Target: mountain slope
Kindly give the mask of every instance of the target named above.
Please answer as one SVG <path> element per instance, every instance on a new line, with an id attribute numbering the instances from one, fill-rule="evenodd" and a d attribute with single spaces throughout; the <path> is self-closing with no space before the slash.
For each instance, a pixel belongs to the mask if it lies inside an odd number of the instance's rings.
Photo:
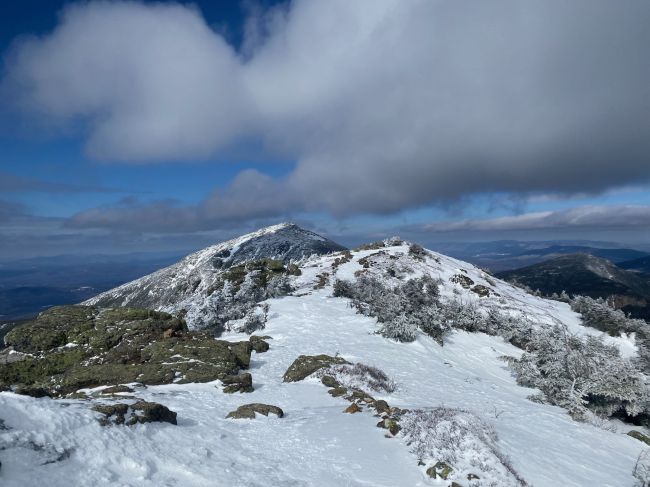
<path id="1" fill-rule="evenodd" d="M 437 243 L 435 249 L 443 253 L 472 263 L 495 272 L 502 272 L 536 264 L 552 258 L 575 253 L 584 253 L 603 258 L 615 263 L 648 256 L 648 252 L 626 248 L 619 248 L 605 242 L 585 241 L 505 241 L 461 243 Z"/>
<path id="2" fill-rule="evenodd" d="M 189 255 L 177 263 L 154 273 L 105 292 L 86 301 L 85 304 L 104 306 L 124 306 L 148 308 L 184 315 L 189 327 L 198 328 L 212 325 L 215 319 L 216 309 L 220 306 L 218 294 L 213 291 L 223 284 L 223 276 L 230 270 L 244 263 L 270 259 L 286 262 L 299 262 L 311 256 L 344 250 L 342 246 L 323 237 L 292 224 L 283 223 L 265 228 L 257 231 L 210 247 Z"/>
<path id="3" fill-rule="evenodd" d="M 496 275 L 500 278 L 525 285 L 533 289 L 537 289 L 548 295 L 565 291 L 573 296 L 578 294 L 593 297 L 619 297 L 622 301 L 626 299 L 630 302 L 637 300 L 641 303 L 650 296 L 650 283 L 636 274 L 620 268 L 608 261 L 588 254 L 573 254 L 566 256 L 558 257 L 541 263 L 515 270 L 502 272 Z"/>
<path id="4" fill-rule="evenodd" d="M 135 387 L 138 398 L 159 402 L 178 413 L 178 425 L 154 424 L 102 427 L 87 403 L 96 399 L 37 399 L 0 391 L 0 420 L 0 447 L 2 485 L 10 487 L 40 485 L 44 477 L 52 487 L 125 485 L 143 487 L 180 484 L 184 487 L 290 485 L 298 487 L 344 485 L 352 487 L 425 486 L 448 487 L 452 480 L 463 487 L 523 485 L 498 469 L 505 461 L 530 485 L 537 487 L 633 487 L 632 469 L 645 444 L 624 434 L 631 428 L 617 421 L 602 420 L 607 429 L 572 420 L 565 409 L 527 399 L 538 390 L 519 386 L 502 356 L 518 357 L 523 351 L 497 336 L 452 329 L 442 345 L 421 331 L 412 343 L 402 343 L 380 336 L 381 323 L 357 312 L 348 299 L 333 297 L 336 280 L 354 280 L 370 276 L 389 286 L 425 275 L 437 280 L 441 302 L 455 301 L 484 313 L 495 310 L 525 320 L 535 332 L 560 324 L 577 335 L 603 336 L 599 331 L 581 326 L 581 318 L 565 303 L 539 298 L 491 276 L 473 265 L 394 240 L 362 250 L 310 257 L 301 262 L 299 275 L 290 275 L 292 295 L 267 300 L 270 314 L 262 334 L 271 336 L 269 352 L 251 355 L 252 393 L 224 394 L 220 382 Z M 298 382 L 283 382 L 284 371 L 301 355 L 325 354 L 381 368 L 396 383 L 394 390 L 372 391 L 372 396 L 399 408 L 429 412 L 441 410 L 476 416 L 493 430 L 493 449 L 467 463 L 461 451 L 452 463 L 455 469 L 447 481 L 432 478 L 426 473 L 442 453 L 430 447 L 422 457 L 401 431 L 395 436 L 376 426 L 375 411 L 363 404 L 357 414 L 342 413 L 351 403 L 342 397 L 333 397 L 315 376 Z M 259 417 L 252 420 L 226 420 L 227 413 L 246 403 L 264 403 L 282 407 L 285 417 Z M 637 353 L 632 339 L 604 336 L 606 342 L 617 346 L 626 358 Z M 223 339 L 246 340 L 249 336 L 225 331 Z M 467 480 L 468 468 L 481 479 Z"/>
<path id="5" fill-rule="evenodd" d="M 533 252 L 527 251 L 522 252 L 518 255 L 524 256 L 533 254 L 542 257 L 576 254 L 577 253 L 587 254 L 607 260 L 616 263 L 636 258 L 647 256 L 646 252 L 631 249 L 609 248 L 598 248 L 586 246 L 574 245 L 553 245 L 546 248 L 540 249 Z"/>
<path id="6" fill-rule="evenodd" d="M 618 264 L 621 268 L 636 272 L 643 273 L 650 275 L 650 256 L 642 257 L 630 260 L 627 260 Z"/>

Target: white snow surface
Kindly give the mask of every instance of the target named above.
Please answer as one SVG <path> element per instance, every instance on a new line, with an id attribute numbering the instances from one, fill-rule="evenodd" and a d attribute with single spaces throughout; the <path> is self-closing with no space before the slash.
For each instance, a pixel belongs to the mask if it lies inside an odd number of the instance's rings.
<path id="1" fill-rule="evenodd" d="M 272 336 L 270 351 L 253 355 L 251 366 L 255 391 L 249 394 L 223 394 L 220 383 L 167 385 L 136 389 L 138 397 L 164 404 L 178 413 L 178 425 L 162 424 L 101 427 L 86 401 L 41 399 L 0 392 L 0 417 L 9 429 L 0 429 L 0 485 L 4 487 L 51 486 L 176 486 L 181 487 L 332 486 L 447 486 L 451 482 L 429 479 L 401 437 L 385 438 L 385 430 L 375 427 L 377 420 L 368 410 L 358 414 L 342 414 L 348 401 L 328 396 L 326 388 L 314 378 L 295 383 L 282 383 L 282 375 L 299 354 L 339 354 L 349 361 L 380 367 L 398 384 L 395 393 L 374 396 L 402 408 L 458 407 L 471 411 L 495 427 L 498 437 L 497 445 L 528 484 L 537 487 L 633 487 L 633 464 L 646 445 L 622 433 L 633 428 L 620 428 L 617 433 L 572 420 L 562 408 L 532 402 L 526 398 L 536 391 L 518 386 L 500 356 L 521 354 L 520 350 L 497 337 L 463 332 L 452 333 L 442 346 L 423 334 L 414 343 L 398 343 L 379 336 L 376 320 L 357 314 L 345 299 L 331 297 L 333 277 L 350 278 L 362 267 L 357 260 L 378 253 L 378 249 L 354 252 L 352 261 L 333 268 L 336 255 L 313 257 L 303 264 L 294 295 L 270 301 L 269 321 L 261 333 Z M 408 245 L 383 248 L 369 271 L 380 274 L 386 265 L 413 276 L 426 272 L 442 279 L 441 292 L 446 299 L 460 299 L 534 318 L 541 326 L 563 323 L 575 333 L 601 334 L 581 326 L 579 317 L 564 303 L 540 299 L 490 276 L 474 266 L 433 252 L 423 263 L 408 257 Z M 252 401 L 281 406 L 286 417 L 258 417 L 254 420 L 225 420 L 226 413 Z M 448 279 L 460 272 L 495 292 L 483 298 Z M 633 337 L 610 338 L 627 355 L 634 354 Z M 330 284 L 321 289 L 313 289 L 320 273 L 329 272 Z M 229 334 L 223 339 L 247 339 L 246 335 Z M 481 485 L 458 479 L 460 486 Z"/>

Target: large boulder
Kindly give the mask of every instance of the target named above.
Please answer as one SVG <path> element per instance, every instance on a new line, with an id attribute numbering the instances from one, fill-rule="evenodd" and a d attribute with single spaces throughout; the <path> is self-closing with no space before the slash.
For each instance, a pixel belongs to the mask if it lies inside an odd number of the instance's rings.
<path id="1" fill-rule="evenodd" d="M 17 391 L 43 389 L 46 395 L 56 397 L 71 393 L 81 388 L 137 382 L 148 385 L 172 383 L 207 382 L 238 373 L 240 369 L 249 367 L 252 347 L 248 341 L 232 342 L 217 340 L 208 333 L 189 332 L 183 321 L 168 314 L 154 311 L 124 308 L 120 309 L 102 309 L 92 306 L 64 306 L 52 308 L 35 319 L 11 330 L 4 339 L 14 352 L 21 354 L 21 360 L 4 363 L 0 370 L 0 387 L 14 386 Z"/>
<path id="2" fill-rule="evenodd" d="M 266 416 L 270 414 L 275 414 L 278 418 L 282 418 L 284 414 L 283 410 L 276 406 L 259 403 L 253 403 L 240 406 L 236 410 L 229 413 L 225 418 L 240 419 L 255 419 L 256 413 Z"/>
<path id="3" fill-rule="evenodd" d="M 283 377 L 284 382 L 296 382 L 304 379 L 320 369 L 332 366 L 332 365 L 351 364 L 341 357 L 334 357 L 322 354 L 313 356 L 301 355 L 292 363 L 285 373 Z"/>

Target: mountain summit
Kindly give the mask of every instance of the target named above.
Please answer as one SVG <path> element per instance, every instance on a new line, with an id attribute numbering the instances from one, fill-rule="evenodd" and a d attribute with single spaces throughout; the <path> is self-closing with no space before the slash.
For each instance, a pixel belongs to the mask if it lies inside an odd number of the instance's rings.
<path id="1" fill-rule="evenodd" d="M 86 305 L 111 306 L 124 306 L 156 309 L 184 316 L 190 327 L 197 328 L 214 325 L 222 295 L 218 292 L 223 286 L 225 276 L 231 279 L 246 273 L 245 266 L 258 266 L 260 271 L 272 267 L 272 273 L 279 274 L 290 272 L 286 264 L 296 264 L 312 256 L 345 250 L 345 247 L 315 233 L 290 223 L 273 225 L 190 254 L 177 263 L 146 276 L 105 292 L 85 302 Z"/>

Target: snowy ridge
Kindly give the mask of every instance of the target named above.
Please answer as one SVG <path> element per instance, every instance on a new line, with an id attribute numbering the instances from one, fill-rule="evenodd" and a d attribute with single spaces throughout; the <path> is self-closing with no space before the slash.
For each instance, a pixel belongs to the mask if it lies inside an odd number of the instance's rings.
<path id="1" fill-rule="evenodd" d="M 483 310 L 496 308 L 505 313 L 527 317 L 538 326 L 566 325 L 573 333 L 603 335 L 581 325 L 580 317 L 567 304 L 535 297 L 464 262 L 428 250 L 425 257 L 412 257 L 408 243 L 394 242 L 381 248 L 307 257 L 301 264 L 302 275 L 292 277 L 293 295 L 269 300 L 269 319 L 262 334 L 272 336 L 269 352 L 252 356 L 251 371 L 255 391 L 248 394 L 224 394 L 217 383 L 152 386 L 137 394 L 144 399 L 160 402 L 178 413 L 178 426 L 152 424 L 127 427 L 101 428 L 83 401 L 38 399 L 0 392 L 0 416 L 11 430 L 0 430 L 0 444 L 20 438 L 44 448 L 34 452 L 26 446 L 1 451 L 0 483 L 9 487 L 39 485 L 46 475 L 50 486 L 144 486 L 177 485 L 187 487 L 288 485 L 297 487 L 368 486 L 448 487 L 451 482 L 431 479 L 403 437 L 386 438 L 369 410 L 356 414 L 342 414 L 349 402 L 331 396 L 316 378 L 286 384 L 281 377 L 298 355 L 337 354 L 349 361 L 380 367 L 398 385 L 394 392 L 373 395 L 401 408 L 431 410 L 442 406 L 467 410 L 495 430 L 494 444 L 531 487 L 634 487 L 632 469 L 645 444 L 624 434 L 630 427 L 612 419 L 605 429 L 575 421 L 561 408 L 528 400 L 535 390 L 518 386 L 501 356 L 518 356 L 523 351 L 495 336 L 454 330 L 442 346 L 422 332 L 413 343 L 399 343 L 379 336 L 377 320 L 357 313 L 346 299 L 332 297 L 335 279 L 353 280 L 358 272 L 367 272 L 388 285 L 425 274 L 439 279 L 442 299 L 473 303 Z M 482 479 L 466 481 L 466 470 L 453 479 L 462 487 L 511 486 L 500 464 L 471 465 L 472 459 L 460 459 L 460 468 L 472 468 Z M 284 409 L 285 418 L 261 417 L 249 421 L 225 419 L 226 414 L 244 403 L 271 403 Z M 634 343 L 622 338 L 607 338 L 629 356 L 635 353 Z M 223 248 L 233 249 L 238 244 L 198 252 L 207 261 Z M 227 331 L 225 338 L 234 340 L 248 337 Z M 146 279 L 168 278 L 164 269 Z M 43 463 L 68 451 L 64 460 Z"/>

